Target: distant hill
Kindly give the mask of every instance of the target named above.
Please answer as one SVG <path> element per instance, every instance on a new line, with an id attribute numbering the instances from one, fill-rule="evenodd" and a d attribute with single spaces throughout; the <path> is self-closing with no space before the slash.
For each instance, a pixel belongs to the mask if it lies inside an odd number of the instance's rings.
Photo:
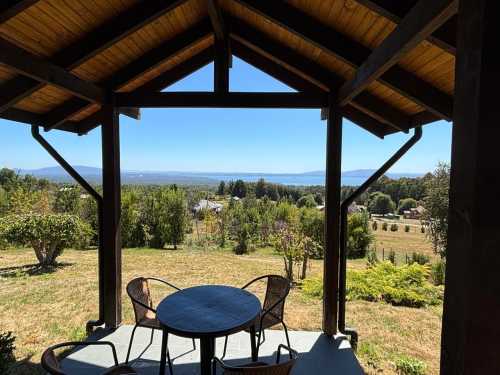
<path id="1" fill-rule="evenodd" d="M 227 181 L 239 179 L 250 182 L 256 181 L 260 178 L 264 178 L 266 181 L 290 185 L 324 185 L 325 177 L 325 171 L 314 171 L 302 173 L 232 173 L 210 172 L 152 171 L 130 171 L 124 170 L 121 177 L 123 184 L 135 184 L 139 185 L 154 184 L 205 185 L 216 185 L 222 180 Z M 73 182 L 72 178 L 59 166 L 28 170 L 19 170 L 19 174 L 29 174 L 39 178 L 45 178 L 55 182 Z M 342 181 L 344 185 L 358 185 L 375 172 L 375 169 L 362 169 L 358 170 L 344 171 L 342 174 Z M 102 172 L 101 168 L 85 166 L 75 166 L 74 168 L 91 183 L 100 185 Z M 424 174 L 410 173 L 388 173 L 387 176 L 391 178 L 412 177 L 419 177 Z"/>

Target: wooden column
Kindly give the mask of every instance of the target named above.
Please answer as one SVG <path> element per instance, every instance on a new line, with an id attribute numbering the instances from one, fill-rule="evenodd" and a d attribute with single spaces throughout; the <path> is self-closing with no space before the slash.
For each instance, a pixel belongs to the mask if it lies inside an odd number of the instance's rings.
<path id="1" fill-rule="evenodd" d="M 229 64 L 230 60 L 229 53 L 229 49 L 226 41 L 222 40 L 216 40 L 214 46 L 215 50 L 214 69 L 214 92 L 229 92 Z"/>
<path id="2" fill-rule="evenodd" d="M 103 286 L 104 320 L 107 328 L 115 328 L 121 324 L 121 240 L 120 226 L 121 204 L 120 158 L 119 141 L 119 119 L 117 107 L 108 104 L 103 106 L 102 133 L 102 150 L 103 184 L 103 252 L 101 258 L 101 263 L 103 279 Z"/>
<path id="3" fill-rule="evenodd" d="M 334 335 L 337 331 L 339 260 L 340 228 L 341 155 L 342 147 L 342 117 L 338 108 L 335 103 L 336 98 L 330 94 L 328 111 L 327 124 L 326 169 L 325 222 L 324 276 L 323 283 L 324 292 L 323 303 L 323 331 L 328 335 Z"/>
<path id="4" fill-rule="evenodd" d="M 500 202 L 498 195 L 500 188 L 500 167 L 498 158 L 500 106 L 498 102 L 498 90 L 500 86 L 500 59 L 498 53 L 500 26 L 497 18 L 500 13 L 500 2 L 491 0 L 461 0 L 459 11 L 453 134 L 452 141 L 451 176 L 446 280 L 442 335 L 441 374 L 447 375 L 464 374 L 500 374 L 499 340 L 500 331 Z"/>

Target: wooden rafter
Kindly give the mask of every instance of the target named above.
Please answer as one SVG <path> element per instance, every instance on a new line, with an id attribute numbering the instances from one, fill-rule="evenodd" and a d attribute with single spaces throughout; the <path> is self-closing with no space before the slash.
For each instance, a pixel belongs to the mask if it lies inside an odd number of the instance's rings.
<path id="1" fill-rule="evenodd" d="M 399 24 L 405 15 L 408 13 L 412 6 L 412 2 L 408 2 L 399 0 L 355 0 L 357 2 L 397 24 Z M 457 16 L 453 16 L 442 25 L 427 38 L 428 41 L 451 54 L 455 55 L 456 49 Z"/>
<path id="2" fill-rule="evenodd" d="M 24 11 L 24 10 L 38 2 L 40 0 L 2 0 L 0 7 L 0 24 L 6 22 L 10 19 L 14 17 L 18 14 Z"/>
<path id="3" fill-rule="evenodd" d="M 191 28 L 187 31 L 171 40 L 165 42 L 124 67 L 110 77 L 99 83 L 101 86 L 113 91 L 118 89 L 129 82 L 157 66 L 168 59 L 177 55 L 206 37 L 211 32 L 209 20 L 205 19 Z M 44 116 L 44 125 L 46 130 L 50 130 L 57 127 L 75 114 L 83 110 L 88 107 L 88 103 L 77 98 L 72 98 L 59 106 Z"/>
<path id="4" fill-rule="evenodd" d="M 73 44 L 63 49 L 50 58 L 49 61 L 67 70 L 71 70 L 84 63 L 115 43 L 131 34 L 145 25 L 175 8 L 188 0 L 143 0 L 131 8 L 120 13 L 112 20 L 89 33 Z M 27 97 L 44 86 L 44 84 L 30 78 L 29 77 L 16 77 L 4 83 L 0 87 L 0 112 L 14 105 L 18 102 Z"/>
<path id="5" fill-rule="evenodd" d="M 270 92 L 229 92 L 225 93 L 209 92 L 154 92 L 146 93 L 143 92 L 139 93 L 115 93 L 116 106 L 156 108 L 304 108 L 320 108 L 325 107 L 328 103 L 328 98 L 326 94 L 318 93 L 292 93 Z"/>
<path id="6" fill-rule="evenodd" d="M 291 32 L 322 50 L 337 57 L 352 67 L 357 68 L 362 64 L 371 53 L 370 49 L 331 28 L 320 23 L 303 12 L 283 2 L 266 2 L 258 0 L 235 0 L 239 3 Z M 379 81 L 409 99 L 439 116 L 448 120 L 452 119 L 453 105 L 452 97 L 414 75 L 395 65 L 379 78 Z"/>
<path id="7" fill-rule="evenodd" d="M 215 34 L 215 42 L 214 49 L 215 53 L 214 68 L 214 90 L 218 92 L 225 92 L 229 91 L 229 72 L 231 56 L 230 47 L 227 29 L 221 9 L 218 0 L 207 0 L 207 5 L 209 17 Z"/>
<path id="8" fill-rule="evenodd" d="M 0 37 L 0 63 L 8 66 L 15 71 L 43 83 L 50 84 L 79 97 L 94 103 L 103 103 L 105 98 L 105 91 L 93 83 L 86 81 L 76 76 L 60 67 L 17 46 Z"/>
<path id="9" fill-rule="evenodd" d="M 244 44 L 234 39 L 232 43 L 234 54 L 251 65 L 255 67 L 292 88 L 298 91 L 307 92 L 327 92 L 308 80 L 302 77 L 274 61 L 267 57 L 253 50 Z M 375 135 L 382 138 L 385 135 L 395 132 L 395 129 L 390 127 L 386 124 L 381 122 L 350 105 L 340 108 L 343 116 Z"/>
<path id="10" fill-rule="evenodd" d="M 420 0 L 403 19 L 393 32 L 386 37 L 383 41 L 368 57 L 362 65 L 358 68 L 354 77 L 348 81 L 340 88 L 338 96 L 339 104 L 344 106 L 388 70 L 397 64 L 402 57 L 424 40 L 441 25 L 452 16 L 455 15 L 458 9 L 458 0 Z"/>
<path id="11" fill-rule="evenodd" d="M 209 63 L 213 60 L 213 54 L 211 48 L 208 48 L 197 54 L 180 64 L 164 72 L 157 77 L 134 90 L 135 93 L 156 91 L 160 91 L 175 83 L 196 71 Z M 102 112 L 101 110 L 80 121 L 75 125 L 76 131 L 80 134 L 84 134 L 92 130 L 100 124 L 102 116 Z M 69 122 L 67 121 L 59 126 L 66 126 Z"/>
<path id="12" fill-rule="evenodd" d="M 343 84 L 344 80 L 317 63 L 316 63 L 299 54 L 290 48 L 274 41 L 264 34 L 254 29 L 243 22 L 239 21 L 231 24 L 231 35 L 243 42 L 252 46 L 263 53 L 272 56 L 282 64 L 302 73 L 323 89 L 338 88 Z M 406 130 L 412 127 L 412 122 L 410 117 L 369 93 L 362 93 L 353 101 L 353 105 L 378 121 L 389 125 L 398 130 Z"/>

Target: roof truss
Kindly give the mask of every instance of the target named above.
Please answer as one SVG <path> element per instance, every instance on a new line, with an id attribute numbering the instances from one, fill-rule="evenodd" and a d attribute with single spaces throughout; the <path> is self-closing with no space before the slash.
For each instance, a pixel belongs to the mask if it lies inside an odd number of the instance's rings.
<path id="1" fill-rule="evenodd" d="M 283 2 L 266 2 L 258 0 L 234 0 L 239 3 L 314 45 L 321 50 L 333 55 L 352 67 L 359 68 L 371 53 L 371 50 L 352 40 L 340 33 L 320 23 L 294 7 Z M 452 119 L 453 98 L 412 74 L 397 66 L 393 66 L 379 77 L 380 82 L 440 117 L 448 120 Z"/>

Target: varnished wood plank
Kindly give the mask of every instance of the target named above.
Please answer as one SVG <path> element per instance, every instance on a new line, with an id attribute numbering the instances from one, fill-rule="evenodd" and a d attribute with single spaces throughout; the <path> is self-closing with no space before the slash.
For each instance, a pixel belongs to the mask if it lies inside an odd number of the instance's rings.
<path id="1" fill-rule="evenodd" d="M 0 24 L 5 22 L 14 17 L 18 14 L 24 11 L 24 10 L 38 2 L 40 0 L 2 0 L 2 3 L 0 5 Z"/>
<path id="2" fill-rule="evenodd" d="M 4 39 L 0 38 L 0 49 L 2 52 L 0 55 L 0 62 L 10 67 L 16 71 L 40 82 L 47 83 L 53 85 L 71 93 L 83 99 L 100 103 L 104 102 L 105 93 L 103 89 L 89 82 L 87 82 L 68 72 L 60 67 L 33 54 L 9 42 Z"/>
<path id="3" fill-rule="evenodd" d="M 403 19 L 397 27 L 368 57 L 365 61 L 358 69 L 354 78 L 344 84 L 339 91 L 339 101 L 340 105 L 345 105 L 369 85 L 397 63 L 405 54 L 416 46 L 441 25 L 452 16 L 456 14 L 458 7 L 458 0 L 420 0 Z"/>

